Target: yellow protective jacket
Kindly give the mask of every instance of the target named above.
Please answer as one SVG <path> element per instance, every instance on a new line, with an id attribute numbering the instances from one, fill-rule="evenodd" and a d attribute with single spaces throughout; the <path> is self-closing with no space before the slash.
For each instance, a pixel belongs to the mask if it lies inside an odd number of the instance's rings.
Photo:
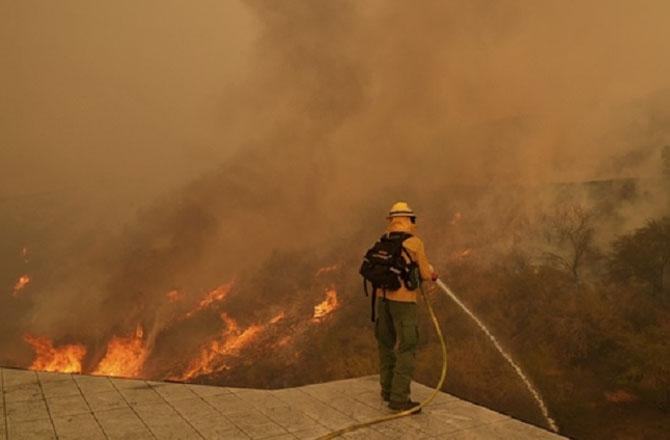
<path id="1" fill-rule="evenodd" d="M 426 256 L 423 241 L 415 235 L 403 241 L 403 247 L 407 250 L 411 257 L 418 265 L 421 279 L 426 281 L 431 279 L 434 271 Z M 376 296 L 381 297 L 386 296 L 386 299 L 401 302 L 417 302 L 417 290 L 413 291 L 408 290 L 403 284 L 399 290 L 384 292 L 378 288 Z M 415 226 L 408 217 L 396 217 L 391 220 L 386 232 L 404 232 L 414 234 Z M 403 256 L 407 261 L 407 256 L 403 254 Z"/>

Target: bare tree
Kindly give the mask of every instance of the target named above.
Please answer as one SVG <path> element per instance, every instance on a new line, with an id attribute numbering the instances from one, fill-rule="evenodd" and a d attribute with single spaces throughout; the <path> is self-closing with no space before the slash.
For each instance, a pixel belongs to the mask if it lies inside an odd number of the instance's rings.
<path id="1" fill-rule="evenodd" d="M 544 236 L 551 250 L 544 252 L 544 256 L 547 260 L 570 273 L 576 284 L 580 282 L 583 265 L 588 258 L 596 256 L 597 252 L 594 243 L 593 214 L 580 205 L 571 205 L 563 208 L 559 208 L 551 215 L 545 217 L 545 225 Z"/>

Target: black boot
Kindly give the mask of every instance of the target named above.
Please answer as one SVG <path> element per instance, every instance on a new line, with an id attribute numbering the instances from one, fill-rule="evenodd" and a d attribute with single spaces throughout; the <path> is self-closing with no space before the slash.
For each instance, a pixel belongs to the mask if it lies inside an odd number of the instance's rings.
<path id="1" fill-rule="evenodd" d="M 421 412 L 421 408 L 419 408 L 420 404 L 419 402 L 415 402 L 411 400 L 408 400 L 404 402 L 400 402 L 391 400 L 388 406 L 390 409 L 395 410 L 400 412 L 410 410 L 414 408 L 418 408 L 417 410 L 411 413 L 414 414 Z"/>
<path id="2" fill-rule="evenodd" d="M 390 392 L 384 392 L 382 389 L 381 394 L 381 398 L 384 400 L 382 401 L 389 402 L 390 400 Z"/>

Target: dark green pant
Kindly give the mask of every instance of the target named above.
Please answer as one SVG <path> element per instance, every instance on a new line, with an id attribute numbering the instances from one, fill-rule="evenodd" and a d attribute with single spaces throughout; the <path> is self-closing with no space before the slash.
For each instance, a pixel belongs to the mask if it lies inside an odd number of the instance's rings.
<path id="1" fill-rule="evenodd" d="M 380 382 L 383 393 L 390 393 L 391 400 L 401 402 L 408 401 L 410 393 L 410 385 L 415 367 L 415 354 L 418 341 L 418 332 L 416 310 L 416 303 L 400 302 L 381 299 L 378 299 L 375 327 L 375 335 L 378 343 L 380 370 Z"/>

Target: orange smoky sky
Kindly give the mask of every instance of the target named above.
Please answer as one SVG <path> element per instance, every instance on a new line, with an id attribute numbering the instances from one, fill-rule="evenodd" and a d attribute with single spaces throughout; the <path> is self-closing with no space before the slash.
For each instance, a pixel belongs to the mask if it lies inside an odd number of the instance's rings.
<path id="1" fill-rule="evenodd" d="M 651 122 L 645 110 L 665 103 L 659 95 L 670 88 L 670 37 L 667 25 L 670 7 L 666 1 L 499 1 L 365 2 L 161 1 L 133 2 L 126 0 L 96 4 L 81 0 L 46 2 L 25 0 L 0 5 L 0 41 L 2 98 L 0 102 L 0 196 L 86 187 L 95 192 L 123 194 L 118 203 L 157 195 L 215 166 L 237 151 L 271 133 L 279 149 L 295 149 L 295 143 L 309 143 L 309 148 L 332 146 L 326 154 L 338 185 L 352 173 L 376 173 L 364 164 L 377 161 L 380 152 L 387 152 L 432 176 L 441 173 L 469 181 L 575 179 L 616 175 L 620 170 L 607 162 L 614 153 L 624 155 Z M 304 137 L 281 145 L 284 134 L 298 125 Z M 378 169 L 385 173 L 389 165 L 383 160 Z"/>

